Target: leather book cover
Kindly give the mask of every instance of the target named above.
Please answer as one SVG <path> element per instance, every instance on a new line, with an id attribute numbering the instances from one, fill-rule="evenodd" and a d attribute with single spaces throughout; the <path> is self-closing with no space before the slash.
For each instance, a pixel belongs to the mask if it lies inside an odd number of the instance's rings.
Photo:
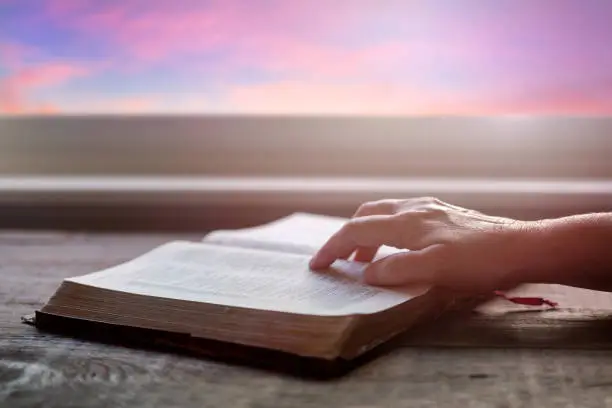
<path id="1" fill-rule="evenodd" d="M 139 349 L 174 353 L 221 362 L 247 366 L 258 369 L 278 372 L 296 377 L 316 379 L 329 379 L 342 376 L 387 350 L 384 344 L 353 360 L 336 359 L 329 360 L 298 356 L 280 351 L 194 337 L 190 335 L 135 327 L 123 326 L 66 317 L 36 311 L 33 315 L 23 316 L 22 321 L 42 331 L 59 335 L 106 344 Z"/>

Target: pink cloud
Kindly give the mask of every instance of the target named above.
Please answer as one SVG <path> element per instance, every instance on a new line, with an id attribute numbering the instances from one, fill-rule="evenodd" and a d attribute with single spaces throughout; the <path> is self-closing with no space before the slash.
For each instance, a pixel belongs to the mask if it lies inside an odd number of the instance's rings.
<path id="1" fill-rule="evenodd" d="M 422 80 L 433 66 L 476 72 L 483 70 L 497 72 L 503 71 L 505 67 L 495 64 L 501 60 L 507 63 L 512 57 L 507 49 L 485 41 L 463 41 L 465 35 L 445 30 L 446 25 L 452 28 L 454 16 L 433 6 L 420 6 L 412 2 L 388 0 L 383 7 L 373 1 L 339 0 L 324 8 L 312 1 L 267 1 L 249 2 L 241 0 L 186 1 L 179 3 L 172 1 L 145 2 L 140 0 L 124 1 L 49 0 L 47 12 L 58 24 L 75 30 L 83 35 L 109 42 L 115 50 L 116 65 L 124 70 L 138 66 L 149 69 L 154 63 L 173 64 L 200 64 L 210 70 L 217 63 L 219 73 L 259 70 L 286 79 L 330 78 L 363 80 L 384 78 L 391 72 L 396 78 Z M 379 23 L 389 20 L 392 26 L 405 25 L 400 31 L 376 41 L 369 41 L 368 35 L 374 35 L 385 30 L 385 26 L 367 27 L 373 20 Z M 480 32 L 486 32 L 495 22 L 480 28 Z M 183 57 L 198 57 L 183 61 Z M 424 16 L 421 20 L 413 16 Z"/>
<path id="2" fill-rule="evenodd" d="M 332 114 L 377 115 L 493 115 L 516 114 L 594 114 L 608 115 L 612 113 L 612 104 L 604 100 L 594 100 L 586 95 L 582 98 L 576 98 L 572 92 L 557 92 L 553 94 L 530 94 L 523 97 L 503 100 L 493 97 L 478 97 L 467 103 L 460 93 L 435 94 L 424 88 L 397 85 L 388 83 L 350 85 L 332 84 L 321 84 L 302 82 L 275 82 L 266 84 L 235 87 L 228 91 L 223 103 L 223 109 L 232 112 L 240 112 L 250 114 Z"/>
<path id="3" fill-rule="evenodd" d="M 47 86 L 59 84 L 76 77 L 84 75 L 88 72 L 84 67 L 73 65 L 66 63 L 46 63 L 44 64 L 20 68 L 11 75 L 5 79 L 4 84 L 20 89 L 25 89 L 35 87 Z"/>
<path id="4" fill-rule="evenodd" d="M 0 65 L 6 68 L 13 69 L 21 65 L 26 60 L 37 53 L 35 48 L 23 44 L 11 42 L 0 42 Z"/>
<path id="5" fill-rule="evenodd" d="M 612 114 L 612 84 L 604 84 L 598 89 L 599 93 L 579 92 L 570 88 L 566 89 L 556 89 L 551 91 L 532 94 L 527 94 L 505 101 L 496 101 L 497 103 L 491 105 L 496 107 L 497 112 L 512 112 L 521 114 L 544 115 L 598 115 L 607 116 Z"/>
<path id="6" fill-rule="evenodd" d="M 155 62 L 164 62 L 181 56 L 200 55 L 215 51 L 224 53 L 224 68 L 232 68 L 226 64 L 256 68 L 268 68 L 278 71 L 320 72 L 344 76 L 347 70 L 364 65 L 368 59 L 368 54 L 377 52 L 380 46 L 373 46 L 374 50 L 348 50 L 330 43 L 336 32 L 343 33 L 364 13 L 363 4 L 356 8 L 346 1 L 337 1 L 334 6 L 334 13 L 323 12 L 320 7 L 301 1 L 253 2 L 225 0 L 180 3 L 165 1 L 144 3 L 139 1 L 123 2 L 109 2 L 65 1 L 55 0 L 48 3 L 48 14 L 59 23 L 91 37 L 104 39 L 121 50 L 122 65 L 132 58 L 146 66 Z M 342 15 L 342 24 L 338 24 L 338 15 Z"/>
<path id="7" fill-rule="evenodd" d="M 9 114 L 9 115 L 40 114 L 56 114 L 60 112 L 60 110 L 56 105 L 49 103 L 45 103 L 27 102 L 15 97 L 12 95 L 0 98 L 0 115 Z M 0 86 L 0 92 L 2 89 Z"/>
<path id="8" fill-rule="evenodd" d="M 133 97 L 116 100 L 112 102 L 112 105 L 116 106 L 119 112 L 144 113 L 152 109 L 158 103 L 158 99 L 153 97 L 145 97 Z"/>
<path id="9" fill-rule="evenodd" d="M 576 27 L 576 10 L 552 15 L 542 1 L 536 6 L 494 2 L 468 12 L 459 4 L 441 6 L 439 2 L 416 2 L 401 0 L 336 0 L 323 6 L 316 1 L 174 0 L 49 0 L 44 3 L 46 15 L 57 27 L 74 30 L 75 37 L 102 48 L 101 55 L 111 55 L 113 70 L 123 72 L 134 69 L 150 70 L 151 75 L 191 75 L 194 97 L 184 106 L 178 102 L 188 99 L 180 90 L 163 98 L 168 103 L 150 98 L 106 98 L 94 95 L 82 104 L 58 107 L 75 111 L 138 112 L 165 109 L 217 109 L 210 100 L 220 98 L 223 109 L 235 112 L 297 113 L 414 114 L 492 114 L 510 112 L 557 112 L 610 111 L 605 102 L 596 96 L 609 69 L 604 60 L 609 56 L 565 27 Z M 0 58 L 12 71 L 0 84 L 4 106 L 21 106 L 31 99 L 28 95 L 40 87 L 60 84 L 87 73 L 70 70 L 77 65 L 20 67 L 24 50 L 0 46 Z M 245 86 L 235 85 L 245 78 L 251 80 L 250 72 L 266 74 L 277 82 Z M 198 92 L 198 81 L 215 84 L 215 96 L 201 103 Z M 564 89 L 564 84 L 583 78 L 590 82 L 570 90 Z M 215 73 L 215 78 L 193 73 L 193 67 Z M 157 64 L 173 67 L 167 72 L 157 71 Z"/>
<path id="10" fill-rule="evenodd" d="M 83 7 L 87 5 L 87 1 L 77 0 L 50 0 L 46 2 L 47 11 L 52 15 L 57 16 L 62 16 L 67 14 L 76 12 L 83 9 Z"/>
<path id="11" fill-rule="evenodd" d="M 227 110 L 243 112 L 250 114 L 399 114 L 415 113 L 423 105 L 423 101 L 419 99 L 416 91 L 405 87 L 400 87 L 389 84 L 358 84 L 354 85 L 322 84 L 289 81 L 257 85 L 235 87 L 228 92 L 223 104 Z"/>
<path id="12" fill-rule="evenodd" d="M 0 46 L 0 62 L 7 73 L 0 80 L 0 113 L 20 114 L 43 113 L 48 114 L 58 112 L 58 107 L 54 104 L 33 100 L 31 93 L 39 89 L 63 84 L 75 78 L 90 74 L 91 68 L 83 64 L 61 61 L 48 61 L 42 62 L 35 60 L 41 57 L 41 50 L 25 44 L 2 42 Z"/>
<path id="13" fill-rule="evenodd" d="M 62 111 L 77 114 L 140 114 L 147 113 L 158 110 L 160 104 L 162 99 L 156 96 L 147 96 L 129 95 L 131 96 L 109 97 L 95 97 L 97 96 L 88 97 L 84 100 L 73 101 L 72 103 L 64 103 L 60 105 Z"/>
<path id="14" fill-rule="evenodd" d="M 147 61 L 158 60 L 166 56 L 194 52 L 205 51 L 219 45 L 228 45 L 228 40 L 239 41 L 243 40 L 253 24 L 232 1 L 214 1 L 202 7 L 178 7 L 166 1 L 144 4 L 140 2 L 83 2 L 54 0 L 48 3 L 48 11 L 52 17 L 62 24 L 94 37 L 102 37 L 121 47 L 130 55 Z"/>
<path id="15" fill-rule="evenodd" d="M 58 85 L 77 77 L 87 74 L 88 70 L 81 66 L 73 65 L 66 63 L 45 63 L 36 65 L 19 67 L 15 69 L 6 76 L 0 79 L 0 113 L 46 113 L 55 111 L 57 108 L 53 105 L 31 101 L 29 95 L 30 92 L 38 88 Z"/>

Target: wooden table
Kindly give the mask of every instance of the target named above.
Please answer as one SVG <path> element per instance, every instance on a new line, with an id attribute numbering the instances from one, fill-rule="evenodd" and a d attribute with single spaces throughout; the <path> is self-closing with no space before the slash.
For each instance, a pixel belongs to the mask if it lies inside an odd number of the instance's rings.
<path id="1" fill-rule="evenodd" d="M 277 374 L 174 355 L 131 350 L 44 334 L 20 322 L 20 317 L 40 307 L 49 297 L 63 278 L 86 273 L 124 261 L 173 238 L 199 239 L 192 235 L 134 235 L 2 232 L 0 236 L 0 401 L 1 407 L 260 407 L 463 407 L 593 407 L 612 406 L 612 350 L 560 350 L 409 347 L 405 345 L 340 379 L 328 382 L 302 380 Z"/>

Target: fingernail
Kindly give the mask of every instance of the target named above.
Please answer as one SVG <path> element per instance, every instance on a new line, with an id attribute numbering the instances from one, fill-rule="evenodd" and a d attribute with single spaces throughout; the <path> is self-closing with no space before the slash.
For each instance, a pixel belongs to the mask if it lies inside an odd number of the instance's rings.
<path id="1" fill-rule="evenodd" d="M 310 260 L 309 265 L 309 267 L 312 269 L 316 269 L 321 268 L 321 264 L 320 260 L 316 255 Z"/>
<path id="2" fill-rule="evenodd" d="M 320 252 L 316 254 L 312 257 L 312 258 L 309 265 L 311 269 L 324 269 L 329 267 L 333 262 L 333 260 L 328 259 L 329 257 L 324 252 Z"/>

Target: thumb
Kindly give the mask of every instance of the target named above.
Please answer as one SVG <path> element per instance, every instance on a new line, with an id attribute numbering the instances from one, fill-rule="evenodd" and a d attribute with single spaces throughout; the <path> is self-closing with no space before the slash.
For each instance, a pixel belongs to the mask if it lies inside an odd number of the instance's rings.
<path id="1" fill-rule="evenodd" d="M 366 267 L 364 274 L 364 279 L 367 284 L 379 286 L 398 286 L 412 284 L 435 283 L 438 267 L 437 258 L 430 253 L 430 248 L 418 251 L 409 251 L 391 255 L 376 261 Z"/>

